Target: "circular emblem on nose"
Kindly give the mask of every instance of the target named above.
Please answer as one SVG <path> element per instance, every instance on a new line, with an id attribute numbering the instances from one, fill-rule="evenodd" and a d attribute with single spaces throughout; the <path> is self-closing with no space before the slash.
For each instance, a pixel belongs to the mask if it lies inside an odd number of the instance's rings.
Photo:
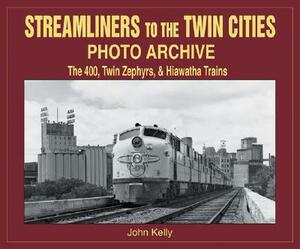
<path id="1" fill-rule="evenodd" d="M 134 154 L 132 158 L 133 163 L 137 164 L 141 163 L 143 158 L 142 158 L 141 154 L 137 153 L 138 154 Z"/>
<path id="2" fill-rule="evenodd" d="M 142 139 L 138 136 L 137 136 L 132 139 L 132 143 L 133 147 L 138 148 L 142 146 Z"/>

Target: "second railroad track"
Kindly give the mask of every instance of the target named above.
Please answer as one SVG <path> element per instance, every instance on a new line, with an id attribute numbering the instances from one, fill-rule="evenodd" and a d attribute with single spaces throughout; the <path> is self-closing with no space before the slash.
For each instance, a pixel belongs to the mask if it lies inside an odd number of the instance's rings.
<path id="1" fill-rule="evenodd" d="M 169 224 L 209 224 L 218 223 L 221 219 L 232 202 L 234 200 L 241 190 L 242 189 L 234 189 L 233 191 L 217 196 L 213 196 L 205 198 L 204 199 L 185 207 L 179 209 L 166 215 L 147 222 L 149 224 L 160 224 L 164 223 Z"/>

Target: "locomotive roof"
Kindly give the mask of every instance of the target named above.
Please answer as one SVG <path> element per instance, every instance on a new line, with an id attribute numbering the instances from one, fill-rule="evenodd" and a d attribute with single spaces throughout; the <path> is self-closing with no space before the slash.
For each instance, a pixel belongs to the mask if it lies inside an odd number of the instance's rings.
<path id="1" fill-rule="evenodd" d="M 119 134 L 135 129 L 142 127 L 147 128 L 156 129 L 161 130 L 167 133 L 168 134 L 173 136 L 180 140 L 183 140 L 176 135 L 171 132 L 165 128 L 152 126 L 150 125 L 139 125 L 141 126 L 134 127 L 124 130 L 121 132 Z"/>
<path id="2" fill-rule="evenodd" d="M 161 130 L 165 132 L 170 135 L 171 135 L 181 141 L 182 141 L 182 138 L 180 138 L 176 135 L 171 132 L 165 128 L 152 126 L 150 125 L 139 125 L 141 126 L 137 126 L 124 130 L 118 134 L 121 134 L 125 132 L 140 128 L 141 127 L 154 129 Z"/>
<path id="3" fill-rule="evenodd" d="M 166 129 L 161 127 L 157 127 L 149 125 L 141 125 L 139 126 L 130 128 L 125 130 L 121 132 L 120 133 L 120 134 L 131 130 L 137 129 L 141 127 L 155 129 L 161 130 L 169 134 L 171 133 Z"/>

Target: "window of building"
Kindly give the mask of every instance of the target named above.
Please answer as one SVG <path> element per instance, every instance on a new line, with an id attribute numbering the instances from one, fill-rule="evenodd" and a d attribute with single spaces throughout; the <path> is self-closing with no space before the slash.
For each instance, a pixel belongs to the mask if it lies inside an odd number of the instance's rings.
<path id="1" fill-rule="evenodd" d="M 187 148 L 186 146 L 187 150 L 187 157 L 190 157 L 190 148 L 187 144 Z"/>
<path id="2" fill-rule="evenodd" d="M 180 151 L 180 140 L 179 139 L 175 139 L 175 149 L 176 151 Z"/>

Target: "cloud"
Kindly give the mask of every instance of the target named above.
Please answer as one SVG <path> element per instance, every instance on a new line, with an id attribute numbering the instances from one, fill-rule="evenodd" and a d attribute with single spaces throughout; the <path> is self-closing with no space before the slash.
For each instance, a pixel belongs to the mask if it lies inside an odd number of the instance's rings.
<path id="1" fill-rule="evenodd" d="M 74 108 L 76 116 L 75 131 L 79 145 L 104 145 L 112 142 L 113 134 L 132 127 L 136 122 L 149 125 L 157 124 L 174 132 L 180 137 L 189 136 L 193 137 L 194 147 L 201 153 L 204 142 L 207 146 L 218 146 L 221 139 L 227 140 L 227 147 L 229 151 L 236 151 L 240 146 L 240 139 L 247 136 L 257 136 L 259 143 L 263 143 L 265 155 L 269 152 L 274 153 L 275 139 L 275 84 L 271 81 L 265 82 L 251 81 L 215 82 L 187 81 L 183 82 L 171 81 L 150 82 L 144 81 L 111 81 L 107 82 L 79 81 L 69 83 L 65 81 L 60 84 L 67 84 L 65 98 L 58 98 L 54 95 L 42 100 L 32 100 L 28 96 L 25 100 L 25 161 L 36 160 L 36 155 L 40 150 L 40 107 L 48 106 L 51 120 L 56 120 L 56 108 L 59 107 L 59 121 L 65 121 L 67 109 Z M 31 83 L 27 81 L 26 88 L 30 93 Z"/>
<path id="2" fill-rule="evenodd" d="M 39 153 L 40 149 L 41 133 L 39 125 L 40 123 L 40 119 L 39 115 L 41 106 L 39 102 L 25 100 L 25 122 L 24 126 L 25 132 L 24 130 L 25 148 L 25 161 L 37 161 L 37 153 Z"/>
<path id="3" fill-rule="evenodd" d="M 71 82 L 71 88 L 80 95 L 80 97 L 88 101 L 96 103 L 102 108 L 137 108 L 161 108 L 180 109 L 194 106 L 205 105 L 210 103 L 223 102 L 229 99 L 238 99 L 243 97 L 256 95 L 258 92 L 268 88 L 268 84 L 260 82 L 237 82 L 233 81 L 224 83 L 219 81 L 137 81 L 104 81 L 100 83 L 93 81 L 85 81 L 83 82 Z"/>

